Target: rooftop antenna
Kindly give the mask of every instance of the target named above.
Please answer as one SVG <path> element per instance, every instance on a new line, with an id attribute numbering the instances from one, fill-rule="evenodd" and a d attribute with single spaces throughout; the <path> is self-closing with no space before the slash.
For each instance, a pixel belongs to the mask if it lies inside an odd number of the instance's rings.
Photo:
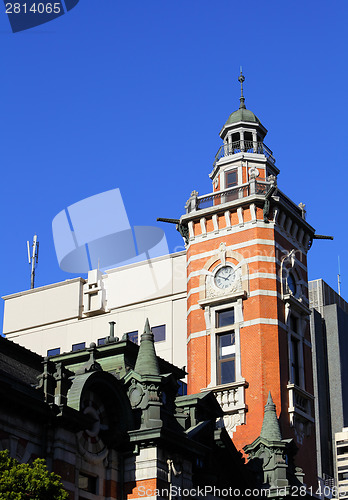
<path id="1" fill-rule="evenodd" d="M 340 270 L 340 258 L 338 255 L 338 273 L 337 277 L 338 281 L 338 293 L 340 297 L 341 295 L 341 284 L 340 273 L 341 275 Z"/>
<path id="2" fill-rule="evenodd" d="M 241 84 L 241 90 L 240 105 L 239 109 L 244 108 L 245 110 L 245 99 L 243 93 L 243 83 L 245 80 L 245 78 L 242 72 L 242 66 L 240 66 L 240 74 L 238 79 Z"/>
<path id="3" fill-rule="evenodd" d="M 32 247 L 32 251 L 30 251 L 30 246 L 29 241 L 27 241 L 28 259 L 28 261 L 31 266 L 31 289 L 34 289 L 35 275 L 36 266 L 38 263 L 39 247 L 39 243 L 37 239 L 37 235 L 34 235 Z"/>

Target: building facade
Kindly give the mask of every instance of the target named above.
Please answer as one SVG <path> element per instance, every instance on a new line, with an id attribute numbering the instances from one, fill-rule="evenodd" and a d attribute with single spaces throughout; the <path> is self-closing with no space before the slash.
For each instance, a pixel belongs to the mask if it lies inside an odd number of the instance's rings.
<path id="1" fill-rule="evenodd" d="M 94 342 L 98 345 L 103 341 L 110 322 L 115 322 L 114 328 L 115 336 L 122 338 L 126 333 L 133 342 L 138 343 L 145 319 L 149 317 L 155 337 L 157 354 L 177 366 L 186 366 L 186 288 L 185 251 L 110 270 L 103 274 L 96 270 L 89 272 L 87 279 L 77 278 L 14 294 L 5 297 L 5 307 L 3 333 L 10 339 L 44 356 L 82 349 Z"/>
<path id="2" fill-rule="evenodd" d="M 346 427 L 341 430 L 342 431 L 335 434 L 335 469 L 336 487 L 340 498 L 344 499 L 348 497 L 348 428 Z"/>
<path id="3" fill-rule="evenodd" d="M 150 498 L 166 498 L 172 487 L 191 490 L 208 487 L 224 488 L 228 485 L 245 489 L 248 484 L 256 484 L 224 429 L 216 433 L 215 420 L 223 413 L 212 393 L 192 396 L 178 396 L 178 380 L 184 376 L 184 371 L 155 356 L 154 337 L 147 321 L 139 347 L 128 339 L 122 340 L 107 336 L 105 345 L 98 348 L 93 343 L 87 349 L 44 358 L 1 337 L 0 368 L 0 390 L 2 401 L 0 416 L 0 449 L 9 449 L 12 456 L 23 462 L 29 462 L 37 457 L 45 458 L 49 468 L 60 475 L 71 500 L 80 500 Z M 210 497 L 215 499 L 218 495 L 211 493 Z"/>
<path id="4" fill-rule="evenodd" d="M 336 457 L 335 453 L 336 443 L 335 435 L 342 432 L 342 428 L 346 428 L 348 424 L 348 372 L 345 361 L 348 350 L 348 303 L 321 279 L 309 281 L 309 290 L 310 306 L 312 314 L 310 320 L 313 351 L 314 377 L 314 389 L 317 420 L 316 431 L 318 471 L 324 485 L 333 484 L 332 478 L 336 477 L 336 485 L 338 479 Z"/>
<path id="5" fill-rule="evenodd" d="M 314 416 L 311 347 L 309 323 L 307 252 L 315 230 L 307 223 L 303 204 L 298 206 L 277 188 L 278 169 L 271 151 L 263 142 L 267 131 L 255 114 L 245 108 L 242 88 L 239 109 L 231 114 L 219 134 L 223 142 L 218 152 L 210 176 L 213 186 L 212 193 L 200 196 L 194 191 L 186 206 L 186 214 L 181 217 L 181 225 L 187 227 L 187 350 L 188 392 L 211 388 L 217 392 L 226 412 L 225 423 L 239 449 L 260 433 L 264 405 L 270 390 L 278 409 L 283 436 L 294 437 L 299 446 L 298 461 L 306 465 L 307 474 L 313 483 L 316 477 Z M 244 78 L 241 74 L 240 81 L 242 86 Z"/>
<path id="6" fill-rule="evenodd" d="M 247 450 L 251 460 L 246 464 L 224 428 L 216 429 L 216 420 L 224 414 L 212 392 L 178 396 L 179 382 L 186 372 L 156 356 L 154 338 L 147 320 L 139 347 L 128 339 L 120 340 L 109 334 L 105 339 L 105 344 L 98 347 L 93 343 L 87 349 L 44 358 L 0 336 L 0 391 L 2 402 L 0 413 L 0 449 L 8 449 L 13 457 L 23 462 L 30 462 L 38 457 L 45 458 L 49 469 L 60 475 L 71 500 L 130 500 L 134 498 L 146 498 L 150 500 L 203 497 L 211 500 L 229 496 L 245 496 L 263 498 L 268 495 L 274 498 L 291 498 L 291 490 L 303 491 L 302 497 L 309 498 L 304 488 L 302 471 L 295 467 L 294 456 L 296 449 L 292 440 L 282 439 L 274 405 L 270 395 L 265 410 L 261 435 Z M 269 460 L 263 461 L 266 452 Z"/>

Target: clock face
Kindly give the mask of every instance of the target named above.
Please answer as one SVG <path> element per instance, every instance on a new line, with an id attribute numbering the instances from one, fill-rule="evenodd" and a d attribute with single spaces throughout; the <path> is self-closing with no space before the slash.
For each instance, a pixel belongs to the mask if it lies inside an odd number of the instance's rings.
<path id="1" fill-rule="evenodd" d="M 296 281 L 292 273 L 290 273 L 287 278 L 287 285 L 289 290 L 291 291 L 292 295 L 296 295 L 296 292 L 297 288 Z"/>
<path id="2" fill-rule="evenodd" d="M 231 266 L 225 266 L 221 268 L 217 271 L 217 272 L 214 279 L 216 286 L 221 289 L 225 289 L 228 288 L 234 283 L 235 279 L 235 272 Z"/>
<path id="3" fill-rule="evenodd" d="M 80 452 L 83 456 L 94 457 L 93 460 L 101 460 L 105 458 L 108 452 L 108 448 L 103 441 L 100 435 L 101 432 L 109 430 L 109 421 L 107 409 L 104 404 L 101 397 L 95 391 L 86 391 L 84 398 L 81 404 L 81 409 L 84 414 L 90 416 L 94 421 L 93 427 L 83 430 L 77 433 L 77 438 Z"/>

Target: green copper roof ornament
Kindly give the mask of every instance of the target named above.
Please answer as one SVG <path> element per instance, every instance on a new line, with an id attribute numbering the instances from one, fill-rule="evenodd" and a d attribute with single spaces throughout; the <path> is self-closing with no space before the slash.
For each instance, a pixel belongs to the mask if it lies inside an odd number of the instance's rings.
<path id="1" fill-rule="evenodd" d="M 160 372 L 157 358 L 154 345 L 154 336 L 151 330 L 148 318 L 147 317 L 146 321 L 143 334 L 141 336 L 140 345 L 134 371 L 140 375 L 160 376 Z"/>
<path id="2" fill-rule="evenodd" d="M 242 72 L 242 67 L 240 67 L 240 74 L 238 78 L 241 85 L 241 89 L 240 104 L 239 108 L 231 114 L 225 124 L 225 126 L 233 125 L 240 122 L 245 122 L 261 124 L 260 120 L 257 117 L 254 113 L 246 108 L 245 103 L 245 99 L 243 93 L 243 82 L 246 80 Z"/>
<path id="3" fill-rule="evenodd" d="M 264 417 L 260 437 L 268 440 L 269 441 L 281 441 L 282 439 L 281 433 L 280 431 L 279 424 L 276 412 L 276 407 L 272 399 L 271 392 L 269 392 L 268 399 L 264 411 Z"/>
<path id="4" fill-rule="evenodd" d="M 240 104 L 239 109 L 243 108 L 246 109 L 245 103 L 245 99 L 243 93 L 243 83 L 245 80 L 245 78 L 243 74 L 242 73 L 242 66 L 240 66 L 240 74 L 238 78 L 238 79 L 241 84 L 241 91 Z"/>

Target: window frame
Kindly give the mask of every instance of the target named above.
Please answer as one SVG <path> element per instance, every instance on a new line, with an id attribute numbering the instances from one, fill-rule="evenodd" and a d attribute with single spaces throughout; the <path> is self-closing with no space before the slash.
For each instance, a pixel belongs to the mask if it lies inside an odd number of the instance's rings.
<path id="1" fill-rule="evenodd" d="M 127 339 L 132 342 L 136 344 L 137 345 L 139 345 L 139 330 L 135 330 L 127 332 Z M 135 340 L 135 336 L 136 338 L 136 343 Z"/>
<path id="2" fill-rule="evenodd" d="M 234 187 L 238 186 L 239 182 L 238 173 L 238 168 L 232 168 L 234 169 L 227 170 L 223 173 L 225 173 L 225 189 L 233 188 Z M 236 181 L 234 184 L 228 185 L 228 176 L 233 173 L 235 173 L 236 177 Z"/>
<path id="3" fill-rule="evenodd" d="M 86 349 L 86 342 L 78 342 L 80 343 L 72 344 L 72 348 L 71 351 L 73 352 L 77 352 L 77 351 Z M 79 346 L 84 346 L 82 347 L 77 347 Z"/>
<path id="4" fill-rule="evenodd" d="M 229 331 L 223 332 L 218 333 L 216 337 L 217 347 L 217 357 L 216 361 L 217 369 L 217 379 L 218 385 L 224 385 L 230 383 L 236 382 L 236 354 L 235 350 L 236 350 L 235 332 L 232 328 Z M 233 360 L 234 370 L 234 379 L 223 382 L 222 379 L 222 368 L 224 364 L 232 362 Z M 228 346 L 221 346 L 221 339 L 227 335 L 233 335 L 234 339 L 233 343 Z M 222 351 L 223 347 L 231 347 L 231 353 L 223 356 Z"/>
<path id="5" fill-rule="evenodd" d="M 231 302 L 209 307 L 210 311 L 211 331 L 211 381 L 210 386 L 228 385 L 230 384 L 243 382 L 241 371 L 240 346 L 240 324 L 243 320 L 242 315 L 242 299 L 238 299 L 235 301 Z M 221 384 L 221 375 L 219 355 L 219 337 L 224 334 L 234 332 L 235 339 L 234 346 L 235 376 L 233 381 Z M 219 312 L 234 308 L 234 323 L 219 327 L 218 324 L 218 316 Z"/>
<path id="6" fill-rule="evenodd" d="M 154 342 L 156 343 L 165 342 L 167 338 L 166 331 L 166 324 L 160 324 L 162 325 L 157 325 L 153 327 L 151 327 L 151 330 L 154 336 Z M 162 339 L 156 339 L 156 329 L 162 328 L 163 326 L 164 330 L 164 338 Z"/>
<path id="7" fill-rule="evenodd" d="M 289 361 L 289 383 L 294 385 L 304 390 L 306 390 L 304 367 L 304 339 L 303 330 L 304 326 L 303 323 L 304 321 L 302 316 L 295 313 L 291 307 L 288 319 L 288 339 Z"/>
<path id="8" fill-rule="evenodd" d="M 80 470 L 78 473 L 78 490 L 81 491 L 94 495 L 97 495 L 99 492 L 99 479 L 97 475 L 85 472 Z M 88 482 L 87 483 L 86 487 L 80 487 L 83 485 L 81 484 L 83 480 Z"/>
<path id="9" fill-rule="evenodd" d="M 47 351 L 47 357 L 56 356 L 56 355 L 60 355 L 60 352 L 61 348 L 59 347 L 55 348 L 49 349 Z"/>

